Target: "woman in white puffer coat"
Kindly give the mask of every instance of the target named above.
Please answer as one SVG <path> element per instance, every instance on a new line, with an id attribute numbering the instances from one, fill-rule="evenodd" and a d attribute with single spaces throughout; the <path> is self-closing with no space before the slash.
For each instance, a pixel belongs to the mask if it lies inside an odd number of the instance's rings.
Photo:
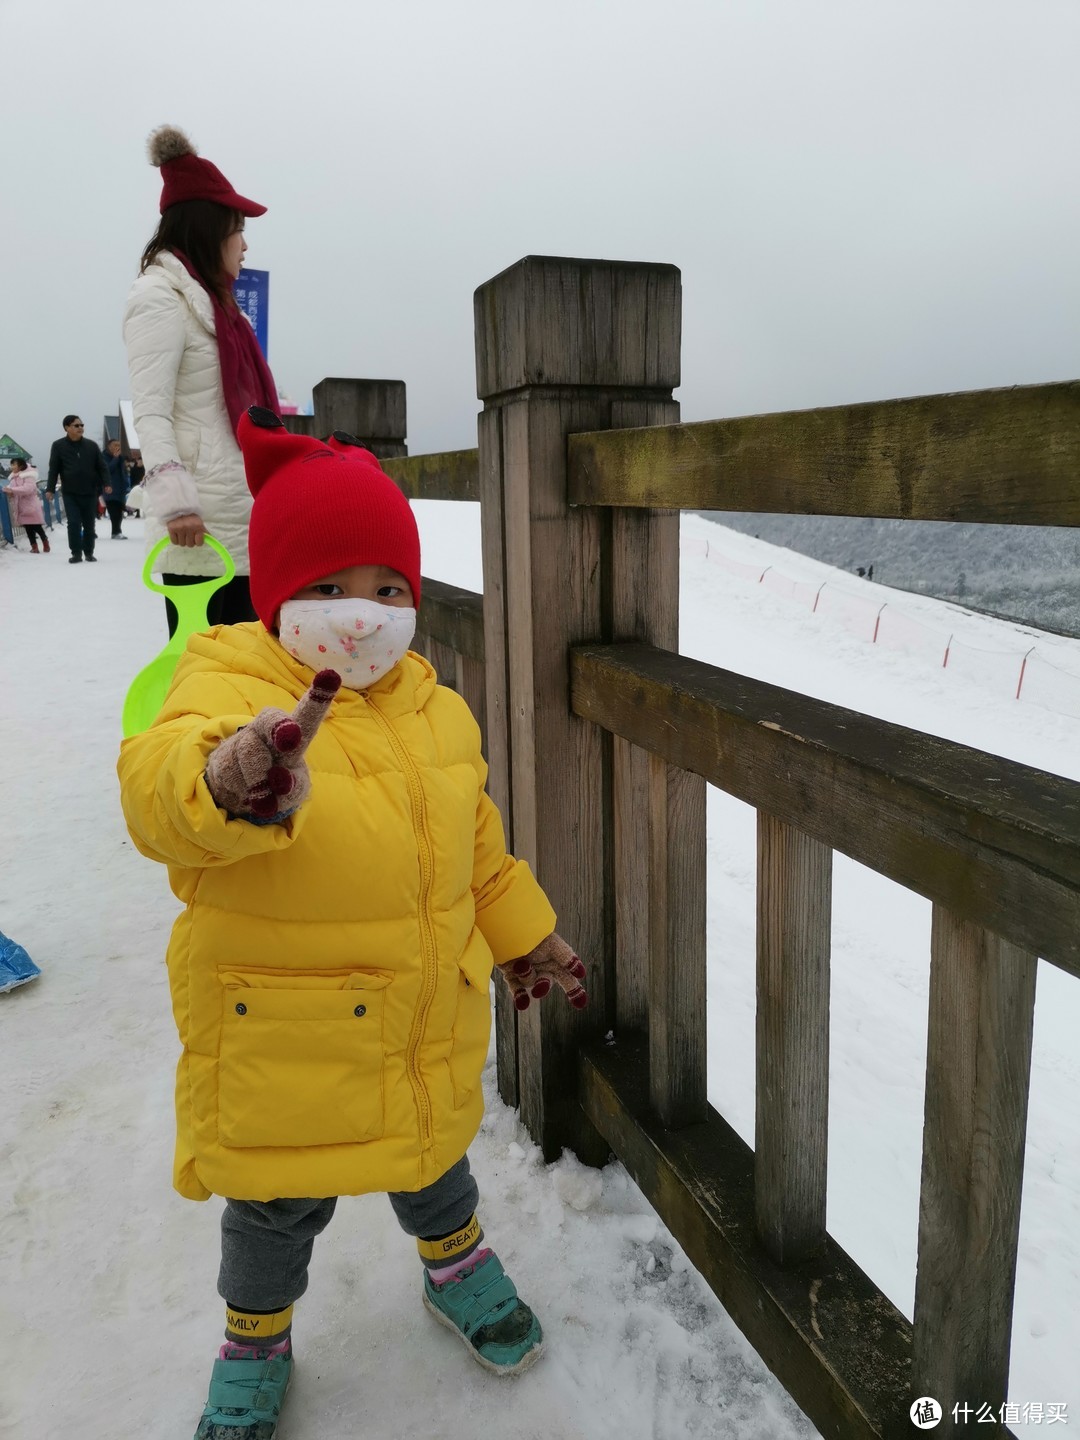
<path id="1" fill-rule="evenodd" d="M 236 305 L 232 292 L 246 251 L 244 219 L 265 213 L 265 207 L 238 194 L 215 166 L 199 156 L 183 132 L 165 125 L 149 137 L 150 160 L 162 173 L 161 220 L 142 257 L 141 270 L 129 293 L 122 324 L 129 365 L 134 421 L 146 470 L 144 482 L 147 543 L 151 547 L 167 533 L 173 544 L 163 578 L 167 584 L 194 583 L 223 573 L 218 555 L 202 542 L 208 532 L 228 549 L 236 565 L 236 577 L 211 598 L 209 624 L 254 620 L 248 577 L 247 532 L 252 502 L 234 429 L 241 415 L 253 404 L 277 410 L 276 388 L 249 322 Z M 176 624 L 175 609 L 167 602 L 170 635 Z"/>

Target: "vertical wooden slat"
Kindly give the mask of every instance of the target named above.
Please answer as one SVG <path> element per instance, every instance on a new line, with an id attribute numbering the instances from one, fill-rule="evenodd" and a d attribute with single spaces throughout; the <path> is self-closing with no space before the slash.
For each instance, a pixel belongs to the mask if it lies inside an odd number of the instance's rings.
<path id="1" fill-rule="evenodd" d="M 650 753 L 618 737 L 613 738 L 613 877 L 616 973 L 615 978 L 615 1032 L 648 1029 L 649 999 L 649 881 L 651 846 L 650 817 Z"/>
<path id="2" fill-rule="evenodd" d="M 600 521 L 595 511 L 568 516 L 564 497 L 565 435 L 577 417 L 577 406 L 543 392 L 506 405 L 505 451 L 510 482 L 505 496 L 514 853 L 528 860 L 551 899 L 562 935 L 580 952 L 588 968 L 589 1009 L 575 1012 L 561 1002 L 534 1005 L 518 1019 L 519 1101 L 523 1121 L 550 1160 L 568 1145 L 584 1160 L 602 1164 L 608 1152 L 577 1107 L 574 1079 L 578 1039 L 606 1025 L 605 981 L 609 935 L 604 864 L 603 753 L 607 740 L 602 730 L 572 716 L 569 704 L 569 644 L 600 630 Z"/>
<path id="3" fill-rule="evenodd" d="M 479 477 L 481 500 L 481 528 L 483 575 L 485 742 L 489 768 L 488 792 L 501 813 L 510 845 L 514 831 L 510 773 L 509 678 L 507 639 L 502 435 L 503 415 L 499 408 L 482 412 L 478 418 Z M 503 1103 L 515 1108 L 519 1105 L 517 1015 L 505 986 L 496 982 L 495 995 L 497 1082 Z"/>
<path id="4" fill-rule="evenodd" d="M 480 727 L 482 746 L 486 755 L 486 714 L 485 669 L 483 662 L 456 654 L 456 690 L 465 699 Z"/>
<path id="5" fill-rule="evenodd" d="M 933 912 L 924 1139 L 914 1322 L 913 1393 L 934 1396 L 946 1411 L 941 1434 L 954 1433 L 951 1411 L 954 1404 L 988 1403 L 995 1412 L 1006 1399 L 1029 1087 L 1037 958 L 936 904 Z M 986 1434 L 1005 1433 L 994 1425 Z"/>
<path id="6" fill-rule="evenodd" d="M 647 1027 L 649 1010 L 649 856 L 650 852 L 649 801 L 650 771 L 648 753 L 615 736 L 612 754 L 612 836 L 614 940 L 614 1015 L 616 1032 Z M 679 516 L 672 511 L 614 510 L 610 515 L 609 596 L 604 636 L 613 640 L 641 640 L 672 650 L 678 650 Z M 614 401 L 610 421 L 615 427 L 677 424 L 680 409 L 676 401 Z M 672 837 L 671 843 L 705 846 L 704 830 L 700 834 Z"/>
<path id="7" fill-rule="evenodd" d="M 781 1264 L 795 1263 L 822 1250 L 826 1240 L 832 849 L 763 811 L 758 811 L 755 1204 L 758 1233 L 768 1252 Z"/>
<path id="8" fill-rule="evenodd" d="M 513 800 L 510 791 L 510 731 L 508 709 L 508 669 L 503 482 L 502 413 L 497 408 L 480 413 L 478 420 L 479 479 L 481 498 L 481 540 L 482 548 L 485 693 L 487 729 L 488 791 L 503 817 L 508 836 L 513 832 Z"/>
<path id="9" fill-rule="evenodd" d="M 706 848 L 704 844 L 706 782 L 699 776 L 667 764 L 662 758 L 649 755 L 649 930 L 649 1053 L 651 1102 L 666 1128 L 675 1129 L 703 1120 L 707 1114 L 706 1075 Z M 699 843 L 684 843 L 690 837 Z"/>
<path id="10" fill-rule="evenodd" d="M 603 618 L 610 601 L 605 574 L 605 522 L 595 510 L 571 510 L 566 500 L 566 437 L 571 432 L 611 426 L 612 405 L 626 401 L 669 403 L 678 377 L 679 279 L 674 267 L 530 257 L 479 288 L 475 300 L 478 391 L 486 409 L 479 428 L 482 507 L 498 491 L 502 509 L 485 515 L 485 641 L 489 667 L 507 680 L 506 739 L 493 733 L 497 704 L 489 698 L 489 746 L 493 761 L 500 750 L 512 781 L 512 849 L 532 863 L 556 910 L 560 930 L 578 949 L 590 970 L 590 1006 L 582 1013 L 550 1001 L 530 1009 L 518 1022 L 519 1097 L 523 1119 L 550 1159 L 566 1144 L 597 1159 L 607 1153 L 576 1103 L 573 1081 L 577 1040 L 610 1024 L 605 991 L 612 932 L 610 880 L 609 739 L 573 715 L 569 701 L 569 646 L 603 636 Z"/>
<path id="11" fill-rule="evenodd" d="M 429 639 L 426 655 L 436 672 L 440 684 L 452 689 L 457 689 L 457 653 L 451 646 L 439 640 Z"/>

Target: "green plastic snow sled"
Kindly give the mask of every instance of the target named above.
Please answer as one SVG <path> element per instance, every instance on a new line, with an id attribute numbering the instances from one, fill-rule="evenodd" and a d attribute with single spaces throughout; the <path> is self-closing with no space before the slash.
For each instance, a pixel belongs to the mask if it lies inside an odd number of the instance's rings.
<path id="1" fill-rule="evenodd" d="M 177 609 L 178 619 L 176 630 L 163 650 L 138 673 L 128 690 L 122 712 L 122 728 L 124 739 L 148 729 L 163 705 L 179 659 L 191 635 L 207 628 L 207 609 L 211 596 L 235 576 L 235 566 L 231 556 L 222 544 L 207 533 L 203 542 L 217 552 L 225 564 L 225 574 L 196 584 L 179 586 L 158 584 L 151 578 L 155 562 L 171 542 L 166 536 L 149 553 L 143 567 L 143 583 L 151 590 L 166 596 Z"/>

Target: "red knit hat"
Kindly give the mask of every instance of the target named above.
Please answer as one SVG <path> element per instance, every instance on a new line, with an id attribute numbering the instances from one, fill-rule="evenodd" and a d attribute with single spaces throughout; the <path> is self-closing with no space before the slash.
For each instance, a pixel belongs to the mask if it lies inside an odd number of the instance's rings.
<path id="1" fill-rule="evenodd" d="M 183 132 L 172 126 L 161 126 L 149 136 L 148 147 L 151 164 L 161 169 L 163 184 L 160 205 L 160 212 L 180 202 L 194 200 L 212 201 L 249 217 L 256 217 L 265 213 L 267 208 L 237 193 L 215 165 L 199 156 L 193 145 Z"/>
<path id="2" fill-rule="evenodd" d="M 248 486 L 254 497 L 249 533 L 250 585 L 252 603 L 264 626 L 273 632 L 281 605 L 304 587 L 342 569 L 359 564 L 382 564 L 399 572 L 409 582 L 417 608 L 420 601 L 420 543 L 415 519 L 407 499 L 384 471 L 373 454 L 352 437 L 338 431 L 325 442 L 288 432 L 277 414 L 253 406 L 240 417 L 237 435 L 244 458 Z"/>

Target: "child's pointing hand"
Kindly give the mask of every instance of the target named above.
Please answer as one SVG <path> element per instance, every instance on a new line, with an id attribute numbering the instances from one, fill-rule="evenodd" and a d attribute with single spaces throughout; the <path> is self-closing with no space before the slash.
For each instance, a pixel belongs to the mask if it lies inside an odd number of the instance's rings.
<path id="1" fill-rule="evenodd" d="M 541 1000 L 550 990 L 553 982 L 562 989 L 570 1005 L 578 1010 L 587 1004 L 587 996 L 583 983 L 586 971 L 584 965 L 568 944 L 556 934 L 552 934 L 525 956 L 498 966 L 511 992 L 515 1008 L 521 1011 L 528 1008 L 531 998 Z"/>
<path id="2" fill-rule="evenodd" d="M 327 669 L 316 674 L 313 684 L 298 703 L 292 715 L 273 707 L 264 708 L 252 721 L 223 742 L 211 753 L 205 773 L 206 783 L 216 803 L 232 816 L 263 824 L 281 821 L 298 809 L 310 792 L 310 777 L 303 757 L 342 682 L 337 672 Z"/>

